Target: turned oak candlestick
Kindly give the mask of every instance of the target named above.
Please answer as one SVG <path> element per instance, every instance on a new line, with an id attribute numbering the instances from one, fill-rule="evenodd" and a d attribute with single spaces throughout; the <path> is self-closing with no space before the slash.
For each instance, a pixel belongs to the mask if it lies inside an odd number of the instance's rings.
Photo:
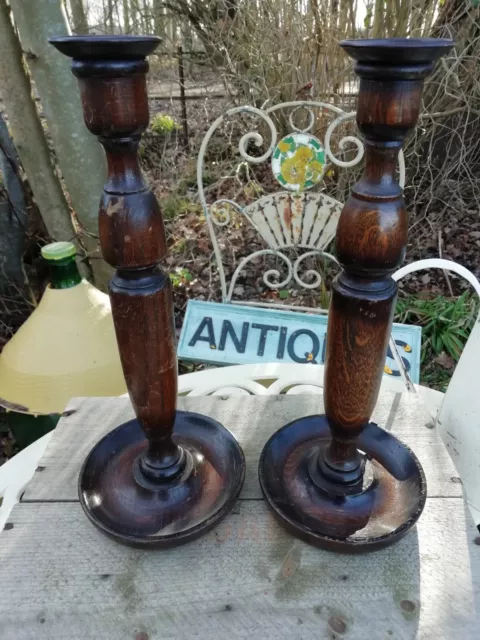
<path id="1" fill-rule="evenodd" d="M 343 271 L 334 283 L 329 314 L 324 388 L 325 416 L 311 416 L 286 425 L 269 440 L 262 453 L 259 470 L 260 483 L 269 505 L 282 524 L 296 535 L 318 546 L 340 551 L 364 551 L 385 546 L 399 539 L 415 524 L 425 505 L 426 485 L 423 471 L 414 453 L 390 434 L 369 421 L 378 397 L 392 323 L 397 287 L 391 275 L 403 262 L 406 247 L 408 221 L 401 189 L 396 178 L 398 155 L 406 135 L 415 125 L 419 114 L 424 80 L 432 71 L 437 60 L 453 46 L 452 41 L 435 39 L 399 39 L 371 40 L 343 41 L 340 46 L 355 60 L 360 82 L 357 111 L 357 123 L 365 143 L 365 166 L 363 176 L 355 186 L 341 214 L 336 235 L 336 252 Z"/>
<path id="2" fill-rule="evenodd" d="M 163 221 L 157 200 L 143 180 L 137 157 L 138 145 L 149 120 L 146 80 L 148 65 L 146 58 L 159 45 L 159 38 L 151 36 L 81 37 L 73 36 L 49 40 L 59 51 L 73 58 L 72 71 L 79 81 L 86 127 L 101 141 L 107 156 L 108 176 L 101 199 L 99 217 L 100 242 L 104 259 L 116 269 L 109 286 L 113 318 L 125 380 L 137 419 L 123 424 L 103 438 L 88 455 L 79 477 L 79 496 L 84 511 L 95 525 L 121 542 L 139 546 L 166 547 L 189 541 L 213 527 L 232 507 L 243 484 L 245 469 L 243 453 L 232 434 L 216 421 L 198 414 L 176 411 L 177 367 L 171 280 L 161 266 L 167 252 Z"/>

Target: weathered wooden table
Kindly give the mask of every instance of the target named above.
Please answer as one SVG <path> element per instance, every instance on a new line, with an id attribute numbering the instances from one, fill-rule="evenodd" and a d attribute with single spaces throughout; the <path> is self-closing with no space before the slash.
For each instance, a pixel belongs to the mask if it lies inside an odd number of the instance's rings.
<path id="1" fill-rule="evenodd" d="M 373 419 L 402 438 L 416 452 L 426 472 L 428 487 L 427 505 L 416 528 L 390 549 L 361 556 L 337 555 L 308 546 L 287 534 L 272 518 L 263 502 L 257 478 L 258 455 L 268 436 L 285 423 L 301 416 L 323 411 L 321 396 L 186 397 L 179 400 L 180 408 L 210 414 L 234 432 L 245 449 L 248 475 L 237 507 L 215 530 L 196 542 L 169 551 L 141 551 L 121 546 L 100 534 L 85 517 L 77 499 L 77 477 L 82 460 L 101 435 L 134 415 L 127 399 L 74 399 L 69 407 L 74 413 L 62 419 L 20 504 L 13 509 L 5 530 L 0 535 L 0 639 L 141 640 L 211 638 L 288 639 L 362 639 L 451 638 L 456 640 L 480 637 L 480 548 L 477 533 L 463 500 L 461 483 L 420 399 L 412 394 L 382 393 Z"/>

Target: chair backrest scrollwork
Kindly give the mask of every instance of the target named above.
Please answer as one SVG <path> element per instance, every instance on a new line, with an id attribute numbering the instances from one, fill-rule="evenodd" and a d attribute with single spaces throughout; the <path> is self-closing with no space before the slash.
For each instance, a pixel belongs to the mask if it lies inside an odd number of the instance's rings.
<path id="1" fill-rule="evenodd" d="M 264 109 L 247 106 L 231 108 L 213 122 L 202 141 L 197 162 L 197 175 L 199 198 L 203 208 L 219 272 L 223 302 L 285 308 L 285 304 L 232 300 L 239 275 L 249 262 L 261 256 L 275 256 L 277 265 L 263 272 L 263 283 L 272 290 L 285 288 L 294 281 L 302 289 L 313 290 L 321 287 L 322 277 L 319 271 L 308 267 L 308 259 L 314 256 L 336 263 L 335 257 L 327 250 L 334 237 L 343 203 L 325 193 L 325 176 L 331 167 L 349 168 L 360 164 L 364 154 L 363 142 L 355 135 L 345 135 L 337 141 L 340 152 L 354 154 L 354 158 L 337 157 L 331 149 L 332 136 L 341 125 L 355 119 L 355 112 L 345 113 L 339 106 L 312 100 L 278 104 Z M 268 132 L 268 147 L 262 155 L 249 154 L 249 145 L 253 144 L 262 150 L 265 140 L 258 130 L 249 131 L 240 137 L 238 149 L 242 161 L 250 165 L 257 165 L 270 161 L 273 175 L 281 188 L 280 192 L 264 195 L 245 207 L 225 197 L 207 205 L 204 182 L 205 155 L 210 141 L 219 128 L 242 114 L 251 114 Z M 228 278 L 217 233 L 231 223 L 232 211 L 239 214 L 258 232 L 266 247 L 255 251 L 239 260 L 232 274 Z M 279 140 L 275 121 L 280 113 L 288 114 L 286 120 L 290 132 Z M 318 116 L 333 119 L 324 129 L 323 142 L 313 133 Z M 405 175 L 403 154 L 399 154 L 399 180 L 403 188 Z M 306 126 L 298 127 L 294 122 L 299 111 L 306 115 Z M 289 252 L 290 248 L 296 250 L 294 258 Z M 308 309 L 322 312 L 320 308 Z M 283 268 L 279 270 L 279 261 Z"/>

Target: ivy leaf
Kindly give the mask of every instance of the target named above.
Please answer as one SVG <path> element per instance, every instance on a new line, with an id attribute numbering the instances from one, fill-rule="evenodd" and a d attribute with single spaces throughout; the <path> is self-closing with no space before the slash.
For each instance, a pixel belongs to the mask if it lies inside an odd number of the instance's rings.
<path id="1" fill-rule="evenodd" d="M 279 293 L 279 298 L 281 299 L 285 299 L 289 297 L 289 291 L 287 290 L 280 290 Z"/>

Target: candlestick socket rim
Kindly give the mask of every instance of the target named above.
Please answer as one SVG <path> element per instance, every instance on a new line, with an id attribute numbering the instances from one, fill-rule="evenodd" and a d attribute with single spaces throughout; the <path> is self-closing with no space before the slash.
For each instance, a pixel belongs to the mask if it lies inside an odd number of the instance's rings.
<path id="1" fill-rule="evenodd" d="M 344 553 L 363 553 L 381 549 L 401 539 L 415 525 L 425 506 L 427 494 L 425 474 L 418 459 L 409 447 L 373 423 L 368 423 L 357 439 L 357 445 L 373 475 L 350 487 L 344 484 L 342 496 L 334 493 L 342 487 L 322 476 L 322 471 L 316 463 L 312 474 L 312 455 L 330 442 L 331 436 L 329 423 L 326 415 L 312 415 L 295 420 L 284 426 L 271 436 L 261 452 L 258 470 L 260 487 L 271 512 L 286 530 L 308 543 L 327 550 Z"/>
<path id="2" fill-rule="evenodd" d="M 49 43 L 53 45 L 58 51 L 67 56 L 76 60 L 125 60 L 137 58 L 144 58 L 152 53 L 163 40 L 157 36 L 149 35 L 143 36 L 119 35 L 113 36 L 83 35 L 81 36 L 58 36 L 49 39 Z"/>
<path id="3" fill-rule="evenodd" d="M 78 481 L 78 493 L 81 506 L 89 520 L 103 533 L 123 544 L 139 548 L 171 548 L 191 541 L 206 533 L 222 520 L 233 508 L 243 486 L 246 470 L 244 453 L 233 433 L 211 417 L 188 411 L 177 411 L 173 436 L 175 441 L 185 452 L 186 463 L 179 474 L 156 481 L 145 477 L 139 467 L 139 457 L 147 449 L 148 442 L 137 418 L 122 424 L 103 436 L 89 452 L 81 468 Z"/>
<path id="4" fill-rule="evenodd" d="M 344 49 L 349 56 L 362 63 L 375 63 L 381 66 L 421 65 L 435 62 L 453 48 L 454 40 L 443 38 L 390 38 L 382 39 L 366 38 L 354 40 L 344 40 L 339 43 L 340 47 Z"/>

